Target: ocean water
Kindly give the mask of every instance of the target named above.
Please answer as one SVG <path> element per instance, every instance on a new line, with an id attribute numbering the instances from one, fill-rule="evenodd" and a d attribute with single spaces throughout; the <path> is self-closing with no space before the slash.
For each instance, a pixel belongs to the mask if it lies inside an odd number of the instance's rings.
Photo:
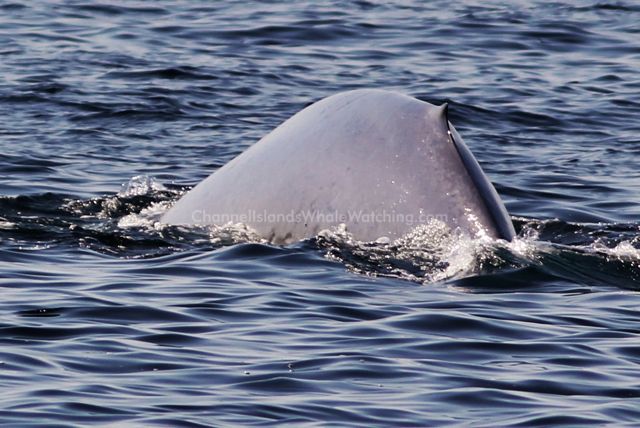
<path id="1" fill-rule="evenodd" d="M 638 2 L 605 0 L 547 1 L 380 2 L 360 0 L 298 3 L 243 1 L 207 2 L 60 1 L 0 2 L 0 425 L 5 426 L 370 426 L 501 426 L 594 425 L 637 426 L 640 421 L 640 12 Z M 167 227 L 156 219 L 187 190 L 311 102 L 356 87 L 396 90 L 433 103 L 449 102 L 451 119 L 503 198 L 519 235 L 513 243 L 439 236 L 436 231 L 385 244 L 358 243 L 338 229 L 290 246 L 271 246 L 240 227 L 214 228 Z"/>

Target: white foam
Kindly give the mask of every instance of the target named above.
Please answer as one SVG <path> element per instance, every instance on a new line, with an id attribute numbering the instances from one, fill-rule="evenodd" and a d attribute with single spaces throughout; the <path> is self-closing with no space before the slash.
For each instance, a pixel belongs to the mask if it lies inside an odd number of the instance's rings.
<path id="1" fill-rule="evenodd" d="M 143 227 L 157 230 L 161 229 L 165 226 L 158 221 L 164 213 L 169 209 L 172 204 L 168 201 L 154 203 L 143 209 L 138 213 L 134 213 L 123 216 L 118 222 L 118 227 L 125 228 L 132 228 Z"/>
<path id="2" fill-rule="evenodd" d="M 319 245 L 327 250 L 326 257 L 344 263 L 351 271 L 372 276 L 391 276 L 425 283 L 466 276 L 476 272 L 483 264 L 496 262 L 495 249 L 496 242 L 485 233 L 478 233 L 473 238 L 457 230 L 451 230 L 444 222 L 434 219 L 429 222 L 418 226 L 402 237 L 394 241 L 387 239 L 381 239 L 371 242 L 361 242 L 353 239 L 344 225 L 331 230 L 324 230 L 317 235 Z"/>
<path id="3" fill-rule="evenodd" d="M 155 178 L 145 175 L 138 175 L 130 179 L 128 183 L 123 184 L 118 196 L 134 196 L 145 195 L 155 191 L 159 191 L 166 190 L 166 187 L 159 182 Z"/>

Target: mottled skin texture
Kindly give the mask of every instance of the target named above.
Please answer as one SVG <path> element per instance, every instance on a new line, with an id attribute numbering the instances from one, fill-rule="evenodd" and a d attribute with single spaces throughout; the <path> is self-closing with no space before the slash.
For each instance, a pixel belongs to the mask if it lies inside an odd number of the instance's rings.
<path id="1" fill-rule="evenodd" d="M 498 195 L 446 118 L 446 107 L 438 107 L 401 94 L 379 90 L 356 90 L 328 97 L 300 111 L 254 145 L 203 181 L 183 197 L 164 216 L 162 221 L 171 224 L 210 224 L 225 219 L 232 221 L 243 215 L 259 214 L 324 213 L 325 219 L 282 218 L 271 221 L 246 218 L 245 223 L 272 242 L 285 243 L 314 236 L 320 231 L 344 222 L 356 240 L 369 241 L 384 237 L 395 239 L 412 230 L 418 221 L 435 217 L 474 236 L 480 225 L 491 237 L 509 239 L 514 235 L 512 224 Z M 379 221 L 357 217 L 358 213 L 377 213 Z M 341 217 L 329 216 L 325 213 L 338 213 Z M 413 223 L 404 220 L 413 218 Z"/>

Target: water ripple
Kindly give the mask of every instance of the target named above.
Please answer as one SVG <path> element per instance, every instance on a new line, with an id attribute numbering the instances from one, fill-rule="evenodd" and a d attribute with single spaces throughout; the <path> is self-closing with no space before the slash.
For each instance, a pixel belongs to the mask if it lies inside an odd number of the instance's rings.
<path id="1" fill-rule="evenodd" d="M 276 1 L 208 3 L 5 2 L 0 5 L 0 282 L 3 299 L 0 316 L 0 421 L 3 426 L 147 425 L 152 426 L 270 425 L 405 426 L 479 425 L 496 426 L 600 425 L 635 426 L 640 416 L 638 288 L 640 284 L 639 183 L 637 156 L 640 152 L 639 7 L 631 1 L 400 2 L 322 1 L 309 4 Z M 513 243 L 481 242 L 443 234 L 418 234 L 397 243 L 359 243 L 338 229 L 287 247 L 271 246 L 240 226 L 213 228 L 166 227 L 157 218 L 183 193 L 307 104 L 333 93 L 365 86 L 397 90 L 434 103 L 449 102 L 451 118 L 506 202 L 519 235 Z"/>

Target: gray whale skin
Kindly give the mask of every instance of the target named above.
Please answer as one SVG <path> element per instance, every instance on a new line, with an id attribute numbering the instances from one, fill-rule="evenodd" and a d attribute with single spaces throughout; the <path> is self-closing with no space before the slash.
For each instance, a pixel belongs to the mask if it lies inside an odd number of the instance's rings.
<path id="1" fill-rule="evenodd" d="M 353 238 L 362 241 L 373 241 L 381 238 L 396 239 L 431 219 L 439 219 L 455 230 L 474 236 L 483 233 L 493 238 L 511 240 L 515 234 L 511 220 L 498 194 L 461 138 L 447 118 L 447 105 L 435 106 L 402 94 L 381 90 L 363 89 L 340 93 L 321 100 L 303 109 L 189 191 L 161 219 L 162 223 L 177 225 L 199 225 L 243 223 L 271 242 L 281 244 L 312 237 L 322 230 L 344 224 Z"/>

